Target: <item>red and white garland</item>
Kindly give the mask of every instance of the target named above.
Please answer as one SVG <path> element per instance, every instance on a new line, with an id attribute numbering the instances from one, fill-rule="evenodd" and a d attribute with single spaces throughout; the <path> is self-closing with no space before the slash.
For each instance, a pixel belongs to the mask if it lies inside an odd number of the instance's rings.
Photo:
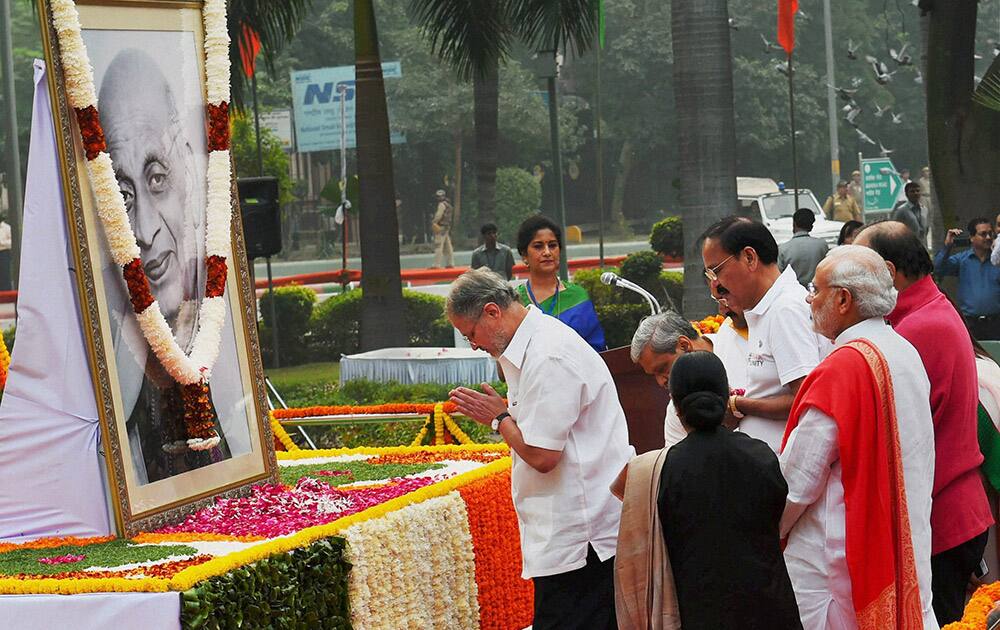
<path id="1" fill-rule="evenodd" d="M 152 294 L 140 256 L 140 250 L 128 219 L 124 200 L 117 182 L 98 114 L 92 67 L 82 38 L 79 17 L 74 0 L 51 0 L 52 18 L 57 35 L 68 100 L 76 115 L 86 155 L 89 179 L 97 199 L 97 211 L 109 245 L 112 260 L 122 268 L 130 299 L 144 337 L 167 372 L 182 386 L 188 447 L 194 450 L 206 450 L 219 444 L 208 389 L 208 380 L 219 352 L 225 315 L 224 295 L 227 273 L 227 261 L 231 252 L 231 181 L 229 124 L 230 72 L 225 0 L 206 0 L 203 9 L 208 135 L 207 198 L 205 238 L 206 289 L 190 354 L 181 349 Z"/>

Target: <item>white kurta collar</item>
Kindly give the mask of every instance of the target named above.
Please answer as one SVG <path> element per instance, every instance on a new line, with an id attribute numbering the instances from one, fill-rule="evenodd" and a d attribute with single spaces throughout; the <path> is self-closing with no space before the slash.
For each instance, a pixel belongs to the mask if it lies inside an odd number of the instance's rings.
<path id="1" fill-rule="evenodd" d="M 887 325 L 882 317 L 874 317 L 859 322 L 846 329 L 839 334 L 834 341 L 835 347 L 840 347 L 847 343 L 856 339 L 869 337 L 883 332 Z"/>
<path id="2" fill-rule="evenodd" d="M 500 356 L 518 369 L 521 369 L 529 342 L 534 332 L 538 326 L 540 317 L 546 317 L 541 311 L 532 305 L 527 305 L 528 312 L 526 316 L 519 325 L 503 353 Z"/>

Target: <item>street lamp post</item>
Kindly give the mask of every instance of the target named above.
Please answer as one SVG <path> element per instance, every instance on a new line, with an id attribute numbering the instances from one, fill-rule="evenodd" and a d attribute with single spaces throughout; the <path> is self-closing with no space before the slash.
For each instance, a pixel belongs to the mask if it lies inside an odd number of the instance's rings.
<path id="1" fill-rule="evenodd" d="M 564 196 L 564 191 L 558 117 L 558 106 L 557 81 L 560 62 L 559 52 L 555 49 L 539 51 L 539 58 L 545 64 L 542 76 L 547 80 L 548 103 L 552 157 L 554 176 L 556 203 L 561 230 L 565 239 L 567 229 Z M 564 281 L 568 280 L 568 268 L 566 252 L 562 252 L 560 259 L 560 276 Z M 548 59 L 552 61 L 550 66 Z"/>

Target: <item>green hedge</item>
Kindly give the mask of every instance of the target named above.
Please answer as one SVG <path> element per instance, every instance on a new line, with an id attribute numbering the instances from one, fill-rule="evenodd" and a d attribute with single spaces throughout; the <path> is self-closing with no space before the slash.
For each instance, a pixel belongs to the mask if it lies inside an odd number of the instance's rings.
<path id="1" fill-rule="evenodd" d="M 682 222 L 680 217 L 668 217 L 653 225 L 649 239 L 652 250 L 662 255 L 673 257 L 682 257 L 684 244 Z"/>
<path id="2" fill-rule="evenodd" d="M 317 298 L 313 290 L 303 286 L 293 285 L 274 288 L 274 309 L 278 324 L 278 337 L 281 365 L 298 365 L 309 360 L 308 336 L 311 317 Z M 273 343 L 271 309 L 272 298 L 270 292 L 264 292 L 259 301 L 259 309 L 262 319 L 259 331 L 262 357 L 266 366 L 273 366 Z"/>
<path id="3" fill-rule="evenodd" d="M 362 289 L 355 289 L 328 299 L 313 310 L 310 326 L 312 354 L 318 361 L 338 360 L 342 354 L 353 354 L 359 352 Z M 453 346 L 453 328 L 444 316 L 444 298 L 403 289 L 405 307 L 404 322 L 409 332 L 409 346 Z"/>
<path id="4" fill-rule="evenodd" d="M 631 344 L 632 337 L 640 321 L 651 313 L 647 303 L 642 304 L 608 304 L 596 307 L 598 318 L 604 331 L 608 348 L 615 348 Z"/>
<path id="5" fill-rule="evenodd" d="M 349 611 L 348 574 L 351 566 L 344 557 L 346 542 L 342 537 L 330 537 L 293 551 L 273 555 L 248 565 L 209 579 L 181 594 L 181 626 L 187 630 L 212 630 L 236 628 L 288 630 L 304 628 L 351 629 Z"/>

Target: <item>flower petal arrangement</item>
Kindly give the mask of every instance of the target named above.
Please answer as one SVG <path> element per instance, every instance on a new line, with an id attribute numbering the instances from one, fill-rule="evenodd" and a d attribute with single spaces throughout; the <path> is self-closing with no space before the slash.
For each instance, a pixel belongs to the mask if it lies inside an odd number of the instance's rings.
<path id="1" fill-rule="evenodd" d="M 203 14 L 208 130 L 207 196 L 205 237 L 206 289 L 199 311 L 198 326 L 188 354 L 181 348 L 151 291 L 139 248 L 115 174 L 115 170 L 100 119 L 92 69 L 82 35 L 78 12 L 74 0 L 51 0 L 52 20 L 57 36 L 68 101 L 75 114 L 84 148 L 88 178 L 97 200 L 97 213 L 109 246 L 111 259 L 122 268 L 123 278 L 142 334 L 167 373 L 182 386 L 188 447 L 193 450 L 208 450 L 218 445 L 221 439 L 214 427 L 215 416 L 208 398 L 208 381 L 219 352 L 225 315 L 224 289 L 231 246 L 231 173 L 228 113 L 230 95 L 229 44 L 225 0 L 205 0 Z"/>
<path id="2" fill-rule="evenodd" d="M 308 624 L 307 619 L 322 612 L 334 627 L 523 628 L 530 623 L 532 608 L 531 583 L 521 579 L 517 522 L 510 496 L 510 456 L 505 444 L 279 451 L 280 483 L 255 486 L 247 497 L 221 498 L 177 524 L 127 540 L 110 538 L 57 538 L 0 546 L 0 594 L 136 591 L 178 591 L 182 593 L 181 627 L 224 625 L 262 601 L 271 602 L 272 623 Z M 293 590 L 297 594 L 277 611 L 275 601 Z"/>

